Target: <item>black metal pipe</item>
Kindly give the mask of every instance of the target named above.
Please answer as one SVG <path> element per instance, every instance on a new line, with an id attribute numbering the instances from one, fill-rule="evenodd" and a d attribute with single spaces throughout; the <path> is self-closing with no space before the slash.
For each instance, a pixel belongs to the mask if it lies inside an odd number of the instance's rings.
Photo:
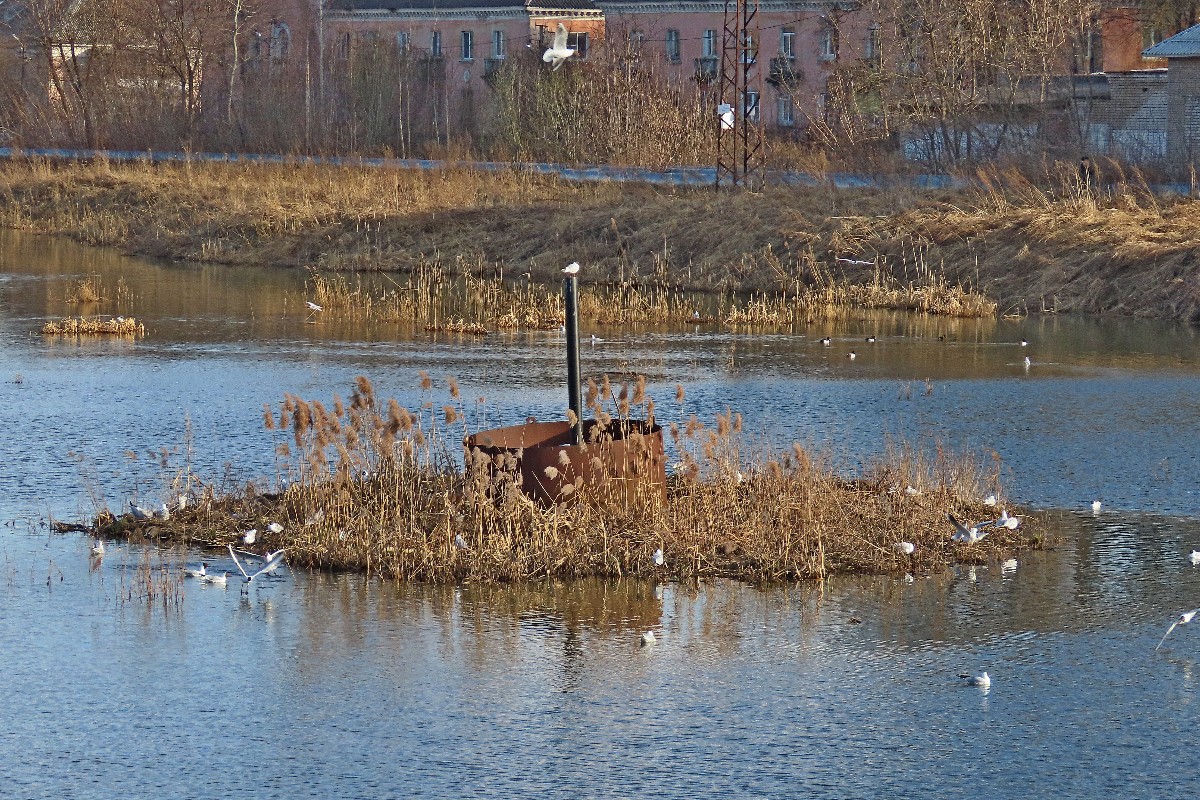
<path id="1" fill-rule="evenodd" d="M 583 442 L 582 409 L 577 296 L 578 292 L 577 275 L 571 274 L 564 280 L 564 294 L 566 318 L 565 327 L 567 346 L 567 371 L 569 408 L 575 414 L 575 424 L 572 431 L 572 443 L 578 445 Z"/>

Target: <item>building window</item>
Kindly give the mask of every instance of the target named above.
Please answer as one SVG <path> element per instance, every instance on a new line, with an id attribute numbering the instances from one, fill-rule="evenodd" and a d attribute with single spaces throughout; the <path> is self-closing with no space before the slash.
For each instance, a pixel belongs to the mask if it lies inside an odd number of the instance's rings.
<path id="1" fill-rule="evenodd" d="M 777 117 L 778 125 L 784 127 L 789 127 L 794 126 L 795 122 L 794 113 L 794 106 L 791 97 L 786 95 L 781 95 L 777 101 Z"/>
<path id="2" fill-rule="evenodd" d="M 465 61 L 473 60 L 473 31 L 465 30 L 461 32 L 461 59 Z"/>
<path id="3" fill-rule="evenodd" d="M 568 32 L 568 47 L 575 50 L 575 57 L 580 58 L 586 57 L 588 48 L 588 36 L 587 32 Z"/>
<path id="4" fill-rule="evenodd" d="M 672 63 L 679 63 L 681 58 L 680 32 L 674 29 L 668 29 L 666 32 L 666 55 L 668 60 Z"/>
<path id="5" fill-rule="evenodd" d="M 781 30 L 780 49 L 780 56 L 787 59 L 791 60 L 795 58 L 795 31 L 790 28 L 785 28 Z"/>
<path id="6" fill-rule="evenodd" d="M 287 24 L 277 22 L 272 24 L 271 29 L 271 37 L 269 49 L 271 59 L 275 62 L 282 62 L 287 60 L 290 50 L 290 30 Z"/>
<path id="7" fill-rule="evenodd" d="M 430 54 L 433 56 L 442 56 L 442 37 L 440 31 L 433 31 L 431 37 Z"/>
<path id="8" fill-rule="evenodd" d="M 401 31 L 396 33 L 396 44 L 397 52 L 402 55 L 407 54 L 409 47 L 409 33 L 405 31 Z"/>
<path id="9" fill-rule="evenodd" d="M 703 57 L 708 58 L 713 58 L 717 56 L 717 31 L 714 29 L 708 29 L 704 31 L 703 40 Z"/>
<path id="10" fill-rule="evenodd" d="M 752 64 L 756 63 L 757 55 L 757 46 L 751 32 L 746 32 L 744 35 L 742 53 L 742 62 L 745 64 Z"/>
<path id="11" fill-rule="evenodd" d="M 873 24 L 867 29 L 866 39 L 864 45 L 864 58 L 874 61 L 879 60 L 881 53 L 881 27 L 877 24 Z"/>
<path id="12" fill-rule="evenodd" d="M 744 100 L 744 117 L 752 122 L 758 123 L 759 115 L 760 96 L 758 91 L 751 90 L 746 92 Z"/>
<path id="13" fill-rule="evenodd" d="M 493 30 L 491 39 L 492 59 L 504 59 L 506 56 L 504 32 L 501 30 Z"/>
<path id="14" fill-rule="evenodd" d="M 828 61 L 836 59 L 837 55 L 837 36 L 836 29 L 831 26 L 826 25 L 820 30 L 819 45 L 819 58 L 824 61 Z"/>

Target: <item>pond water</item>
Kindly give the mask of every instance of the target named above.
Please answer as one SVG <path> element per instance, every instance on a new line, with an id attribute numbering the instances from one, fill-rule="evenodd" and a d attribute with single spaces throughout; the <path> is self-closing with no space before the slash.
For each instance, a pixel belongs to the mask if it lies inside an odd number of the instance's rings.
<path id="1" fill-rule="evenodd" d="M 412 408 L 424 401 L 416 373 L 428 370 L 439 406 L 450 375 L 462 385 L 471 430 L 560 415 L 565 404 L 563 342 L 554 332 L 455 338 L 382 326 L 352 330 L 306 312 L 303 273 L 144 262 L 47 238 L 0 231 L 0 559 L 0 795 L 16 797 L 204 796 L 307 797 L 461 796 L 1022 797 L 1046 795 L 1148 797 L 1195 795 L 1200 781 L 1184 760 L 1196 748 L 1198 631 L 1182 626 L 1154 651 L 1173 618 L 1200 603 L 1200 575 L 1186 555 L 1199 547 L 1200 343 L 1193 328 L 1173 324 L 1044 316 L 1012 321 L 929 320 L 883 313 L 788 334 L 596 329 L 601 341 L 584 347 L 584 372 L 642 371 L 665 419 L 742 410 L 752 440 L 783 448 L 795 439 L 831 454 L 845 469 L 901 440 L 998 455 L 1007 497 L 1043 511 L 1061 546 L 1021 556 L 1015 571 L 994 564 L 916 579 L 850 578 L 765 591 L 725 582 L 689 587 L 628 582 L 502 587 L 410 587 L 350 576 L 289 572 L 248 594 L 185 583 L 171 603 L 130 598 L 148 562 L 199 562 L 207 554 L 116 545 L 97 563 L 84 536 L 48 534 L 47 517 L 85 519 L 98 504 L 161 496 L 163 478 L 186 463 L 209 480 L 273 479 L 275 464 L 261 409 L 289 392 L 318 400 L 346 394 L 359 373 Z M 46 340 L 34 333 L 46 319 L 79 312 L 64 302 L 69 281 L 92 273 L 130 286 L 132 301 L 113 313 L 135 313 L 150 333 L 138 342 Z M 994 680 L 988 691 L 966 686 L 957 674 L 987 670 Z M 641 631 L 655 630 L 659 644 L 638 647 Z M 687 389 L 682 409 L 673 401 L 677 382 Z"/>

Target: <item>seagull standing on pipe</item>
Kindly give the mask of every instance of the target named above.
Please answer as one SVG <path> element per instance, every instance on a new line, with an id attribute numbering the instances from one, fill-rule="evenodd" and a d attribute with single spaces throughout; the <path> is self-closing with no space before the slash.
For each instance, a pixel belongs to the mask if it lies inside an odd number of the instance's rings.
<path id="1" fill-rule="evenodd" d="M 573 262 L 563 269 L 562 272 L 568 275 L 577 275 L 581 268 L 580 264 L 577 262 Z"/>
<path id="2" fill-rule="evenodd" d="M 576 49 L 567 47 L 568 33 L 564 24 L 560 22 L 557 26 L 551 45 L 543 54 L 543 61 L 552 64 L 552 71 L 558 70 L 567 59 L 576 53 Z"/>

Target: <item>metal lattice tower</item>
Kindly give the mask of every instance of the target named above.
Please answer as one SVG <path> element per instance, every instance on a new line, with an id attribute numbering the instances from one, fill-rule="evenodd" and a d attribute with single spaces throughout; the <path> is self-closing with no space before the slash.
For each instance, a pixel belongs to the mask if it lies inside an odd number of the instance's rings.
<path id="1" fill-rule="evenodd" d="M 758 26 L 758 0 L 726 0 L 725 5 L 718 101 L 716 187 L 743 187 L 756 191 L 762 188 L 764 181 L 763 150 L 763 133 L 761 125 L 762 76 L 758 66 L 759 31 Z"/>

